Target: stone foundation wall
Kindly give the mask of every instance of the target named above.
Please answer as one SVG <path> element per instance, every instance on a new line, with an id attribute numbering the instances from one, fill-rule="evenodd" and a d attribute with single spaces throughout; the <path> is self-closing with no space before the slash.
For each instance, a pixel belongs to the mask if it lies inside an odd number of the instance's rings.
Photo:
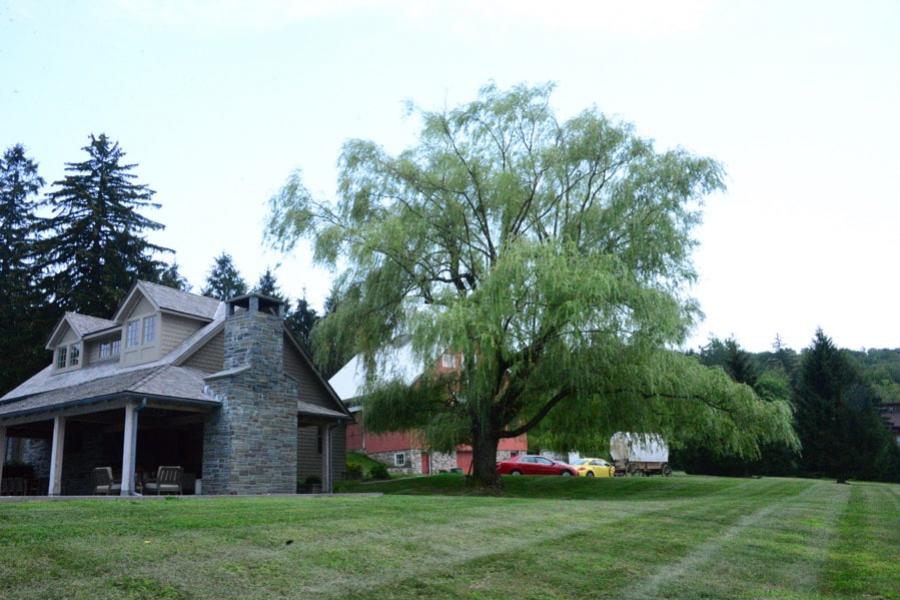
<path id="1" fill-rule="evenodd" d="M 93 468 L 104 466 L 112 466 L 117 481 L 121 481 L 120 476 L 122 458 L 120 453 L 116 456 L 109 456 L 105 454 L 104 449 L 103 436 L 97 432 L 76 430 L 70 422 L 67 426 L 62 473 L 62 495 L 88 495 L 93 493 Z"/>
<path id="2" fill-rule="evenodd" d="M 366 453 L 369 457 L 386 465 L 390 473 L 415 474 L 422 474 L 422 449 L 409 449 L 388 452 Z M 458 468 L 456 450 L 449 453 L 430 452 L 430 473 L 434 474 L 442 472 L 448 472 L 452 469 Z M 496 453 L 498 462 L 508 459 L 514 455 L 512 451 L 500 450 Z M 405 453 L 407 462 L 402 466 L 395 466 L 394 457 L 396 453 Z"/>

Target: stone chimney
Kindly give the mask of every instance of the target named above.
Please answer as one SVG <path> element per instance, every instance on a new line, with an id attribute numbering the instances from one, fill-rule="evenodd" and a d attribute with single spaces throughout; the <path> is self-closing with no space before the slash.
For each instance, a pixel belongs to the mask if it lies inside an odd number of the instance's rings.
<path id="1" fill-rule="evenodd" d="M 227 300 L 226 305 L 226 317 L 224 335 L 224 369 L 228 370 L 246 366 L 272 373 L 281 373 L 283 362 L 283 332 L 284 304 L 279 300 L 256 294 L 251 294 Z"/>
<path id="2" fill-rule="evenodd" d="M 283 329 L 284 305 L 278 300 L 254 293 L 227 300 L 224 330 L 224 369 L 205 378 L 208 390 L 222 405 L 204 422 L 203 473 L 203 489 L 214 494 L 240 494 L 295 493 L 297 478 L 297 386 L 284 375 L 283 358 L 284 333 Z"/>

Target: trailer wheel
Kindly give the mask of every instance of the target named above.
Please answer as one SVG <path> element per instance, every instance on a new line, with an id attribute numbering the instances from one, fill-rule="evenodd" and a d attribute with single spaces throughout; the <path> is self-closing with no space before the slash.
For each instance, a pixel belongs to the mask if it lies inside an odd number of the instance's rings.
<path id="1" fill-rule="evenodd" d="M 663 466 L 662 471 L 662 475 L 666 477 L 668 477 L 672 475 L 672 471 L 671 467 L 667 464 Z"/>

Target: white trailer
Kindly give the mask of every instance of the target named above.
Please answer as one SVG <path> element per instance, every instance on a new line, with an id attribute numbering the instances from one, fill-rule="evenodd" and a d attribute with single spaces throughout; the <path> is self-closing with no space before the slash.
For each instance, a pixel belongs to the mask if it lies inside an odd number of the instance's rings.
<path id="1" fill-rule="evenodd" d="M 610 438 L 610 454 L 616 468 L 615 476 L 632 475 L 643 475 L 660 474 L 666 476 L 671 475 L 672 470 L 668 463 L 669 457 L 668 447 L 664 439 L 658 434 L 645 434 L 617 432 Z"/>

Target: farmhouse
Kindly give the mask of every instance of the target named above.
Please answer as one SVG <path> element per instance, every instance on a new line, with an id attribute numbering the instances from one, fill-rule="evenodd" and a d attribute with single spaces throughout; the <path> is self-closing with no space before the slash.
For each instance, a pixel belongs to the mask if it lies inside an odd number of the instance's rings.
<path id="1" fill-rule="evenodd" d="M 109 467 L 123 495 L 137 494 L 161 466 L 180 467 L 183 491 L 207 494 L 294 493 L 309 478 L 318 479 L 326 492 L 344 474 L 346 425 L 353 418 L 283 323 L 284 307 L 280 301 L 253 293 L 224 302 L 143 281 L 135 284 L 111 319 L 66 312 L 51 334 L 46 348 L 53 352 L 53 363 L 0 399 L 0 482 L 4 460 L 28 472 L 27 493 L 80 494 L 95 492 L 97 469 Z"/>
<path id="2" fill-rule="evenodd" d="M 369 374 L 361 355 L 356 355 L 328 381 L 354 416 L 354 421 L 347 426 L 346 441 L 347 450 L 361 452 L 387 465 L 388 469 L 395 472 L 426 474 L 454 469 L 469 472 L 472 460 L 472 448 L 467 445 L 458 445 L 451 453 L 437 452 L 429 449 L 420 431 L 400 431 L 378 434 L 366 432 L 363 421 L 363 404 Z M 408 340 L 401 338 L 398 343 L 384 350 L 377 360 L 379 372 L 371 374 L 377 379 L 398 379 L 412 386 L 424 370 L 424 366 L 412 351 L 412 347 Z M 499 440 L 497 460 L 503 460 L 527 451 L 527 434 L 516 437 Z M 450 352 L 442 354 L 434 368 L 439 372 L 452 372 L 459 368 L 460 356 Z"/>

